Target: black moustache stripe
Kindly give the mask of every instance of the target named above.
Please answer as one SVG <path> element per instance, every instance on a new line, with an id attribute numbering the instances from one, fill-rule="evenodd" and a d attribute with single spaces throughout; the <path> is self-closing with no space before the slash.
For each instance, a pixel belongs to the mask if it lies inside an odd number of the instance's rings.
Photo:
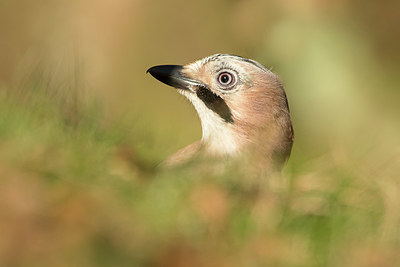
<path id="1" fill-rule="evenodd" d="M 220 97 L 205 87 L 199 87 L 197 91 L 196 92 L 197 96 L 203 101 L 206 106 L 221 117 L 225 122 L 229 123 L 233 123 L 232 113 L 231 113 L 230 109 L 224 100 Z"/>

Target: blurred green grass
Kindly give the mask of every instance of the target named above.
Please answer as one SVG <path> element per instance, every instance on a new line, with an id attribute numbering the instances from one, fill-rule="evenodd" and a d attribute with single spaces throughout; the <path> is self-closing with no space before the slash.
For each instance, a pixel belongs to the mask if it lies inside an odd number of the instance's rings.
<path id="1" fill-rule="evenodd" d="M 4 33 L 0 46 L 0 250 L 0 266 L 397 266 L 400 261 L 400 193 L 399 106 L 399 39 L 395 3 L 361 4 L 356 1 L 327 2 L 321 1 L 232 1 L 184 3 L 178 0 L 171 2 L 121 1 L 94 3 L 89 1 L 53 2 L 45 4 L 0 2 L 0 28 Z M 171 153 L 200 137 L 199 122 L 192 107 L 169 88 L 157 83 L 144 73 L 147 68 L 158 63 L 184 64 L 215 52 L 229 52 L 253 58 L 265 64 L 282 77 L 289 98 L 296 139 L 292 155 L 282 174 L 265 179 L 256 179 L 232 169 L 218 175 L 207 168 L 186 167 L 174 170 L 159 170 L 154 167 Z M 190 8 L 184 12 L 175 7 L 184 5 Z"/>

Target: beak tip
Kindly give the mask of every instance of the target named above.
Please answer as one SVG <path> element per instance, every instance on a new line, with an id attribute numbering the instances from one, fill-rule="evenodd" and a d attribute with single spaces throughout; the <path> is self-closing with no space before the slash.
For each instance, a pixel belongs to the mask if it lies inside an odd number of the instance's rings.
<path id="1" fill-rule="evenodd" d="M 152 73 L 151 70 L 155 67 L 151 67 L 146 70 L 146 74 L 149 73 L 151 74 Z"/>

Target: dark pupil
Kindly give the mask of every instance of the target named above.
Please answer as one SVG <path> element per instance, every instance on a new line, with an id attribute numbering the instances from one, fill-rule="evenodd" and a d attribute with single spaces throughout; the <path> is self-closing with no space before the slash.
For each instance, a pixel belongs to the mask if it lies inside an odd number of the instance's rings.
<path id="1" fill-rule="evenodd" d="M 226 83 L 228 83 L 230 79 L 229 75 L 225 74 L 221 76 L 221 82 L 225 84 Z"/>

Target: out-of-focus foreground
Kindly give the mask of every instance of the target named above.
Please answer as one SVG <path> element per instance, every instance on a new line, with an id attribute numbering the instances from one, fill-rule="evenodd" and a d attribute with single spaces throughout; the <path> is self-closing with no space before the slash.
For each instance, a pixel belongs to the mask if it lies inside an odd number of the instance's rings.
<path id="1" fill-rule="evenodd" d="M 186 1 L 125 0 L 81 1 L 0 1 L 0 266 L 400 266 L 400 107 L 400 1 L 339 1 L 306 0 L 264 1 L 260 0 Z M 200 124 L 193 107 L 174 91 L 144 73 L 148 67 L 160 64 L 185 64 L 217 52 L 236 54 L 260 61 L 282 77 L 289 100 L 296 137 L 291 158 L 281 176 L 254 182 L 233 172 L 217 176 L 205 170 L 154 171 L 154 166 L 174 151 L 200 138 Z"/>

